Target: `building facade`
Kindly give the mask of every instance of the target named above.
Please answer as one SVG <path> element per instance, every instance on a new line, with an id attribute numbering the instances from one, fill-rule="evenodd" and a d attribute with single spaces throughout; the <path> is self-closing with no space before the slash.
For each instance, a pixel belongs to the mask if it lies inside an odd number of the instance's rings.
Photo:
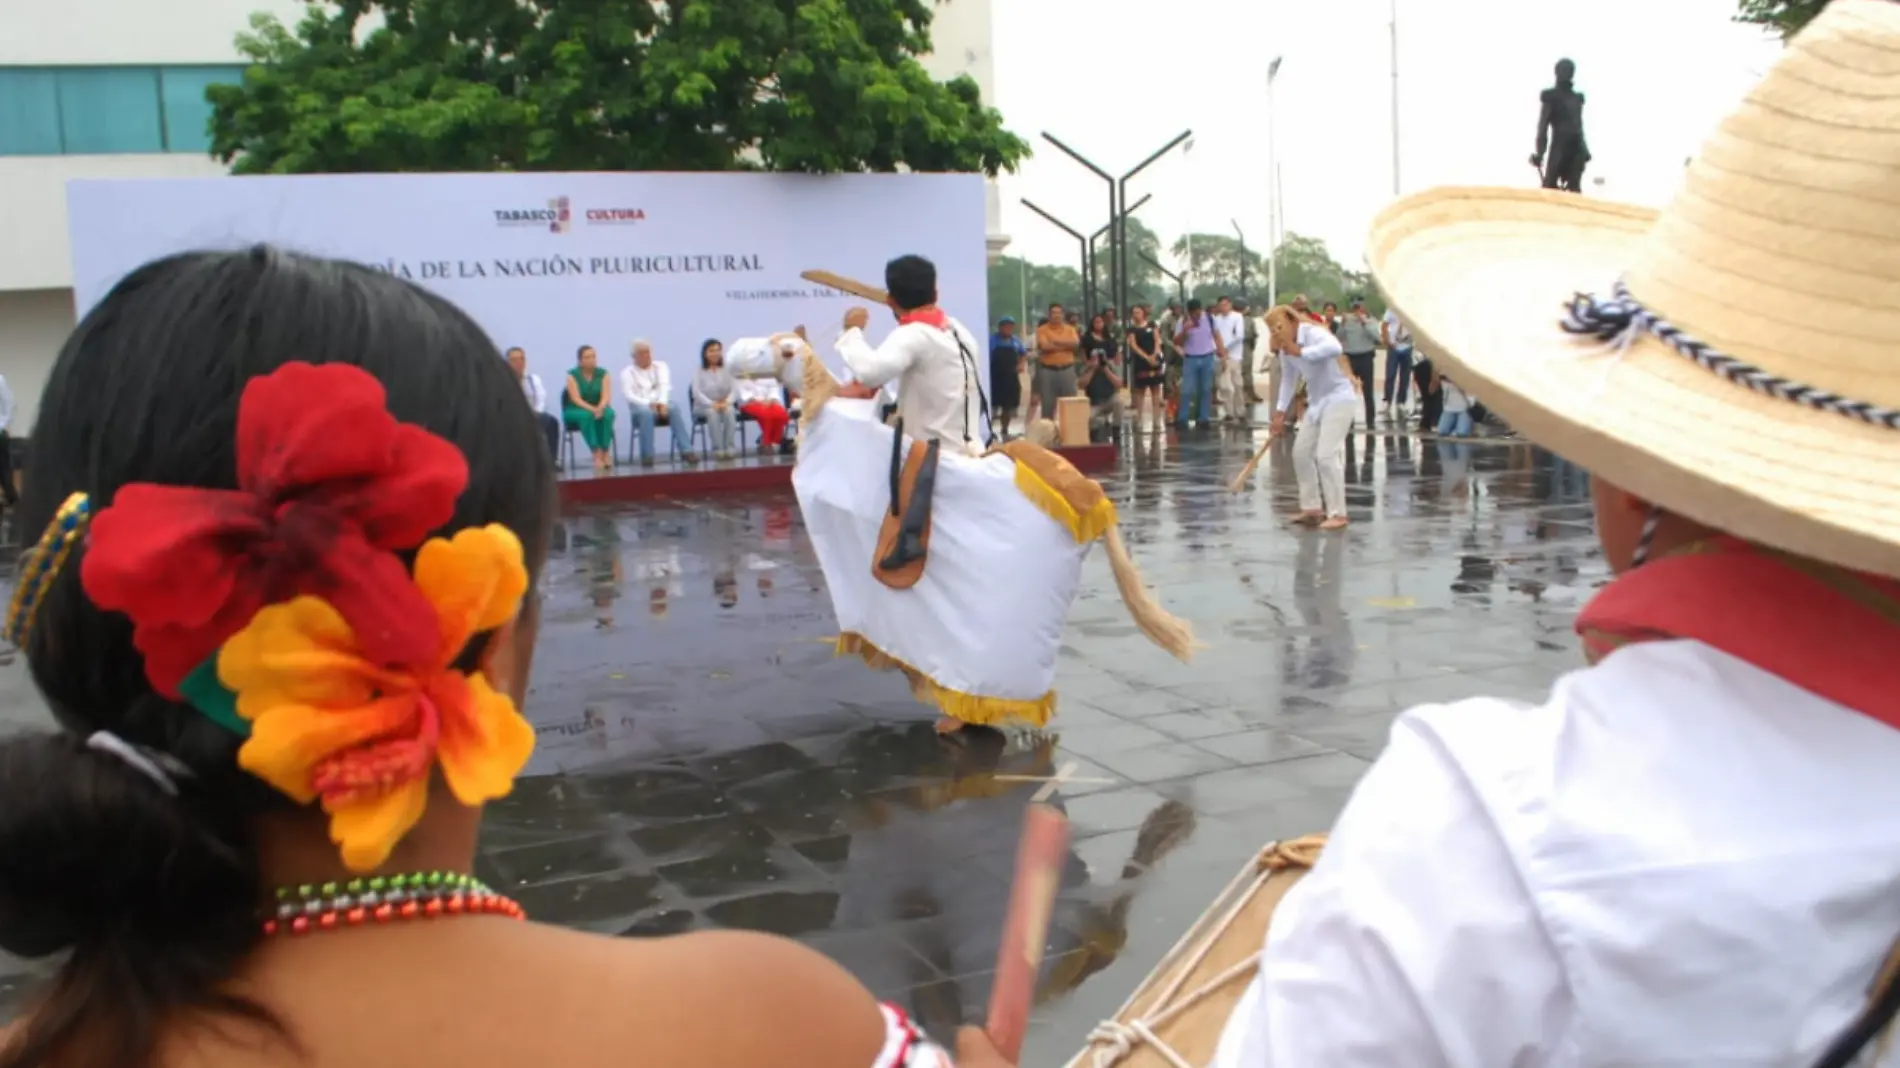
<path id="1" fill-rule="evenodd" d="M 292 25 L 305 9 L 304 0 L 206 0 L 161 4 L 146 0 L 67 0 L 63 3 L 0 3 L 0 369 L 19 402 L 10 428 L 15 437 L 29 435 L 51 359 L 74 325 L 65 185 L 76 178 L 217 177 L 225 168 L 208 156 L 206 85 L 236 80 L 242 67 L 234 42 L 254 12 L 267 12 Z M 990 0 L 950 0 L 939 5 L 933 29 L 935 51 L 925 64 L 940 79 L 968 72 L 993 101 Z M 1000 231 L 1000 202 L 993 182 L 989 194 L 988 241 L 993 258 L 1008 241 Z"/>

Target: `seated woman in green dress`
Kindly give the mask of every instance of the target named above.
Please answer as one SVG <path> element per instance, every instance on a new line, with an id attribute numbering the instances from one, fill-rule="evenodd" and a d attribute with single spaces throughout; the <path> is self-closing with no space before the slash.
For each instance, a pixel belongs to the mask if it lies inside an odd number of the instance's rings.
<path id="1" fill-rule="evenodd" d="M 569 372 L 563 397 L 563 415 L 567 429 L 579 431 L 592 454 L 596 471 L 609 471 L 613 466 L 614 414 L 610 404 L 611 394 L 607 387 L 608 374 L 598 366 L 597 354 L 592 346 L 582 345 L 577 352 L 577 367 Z"/>

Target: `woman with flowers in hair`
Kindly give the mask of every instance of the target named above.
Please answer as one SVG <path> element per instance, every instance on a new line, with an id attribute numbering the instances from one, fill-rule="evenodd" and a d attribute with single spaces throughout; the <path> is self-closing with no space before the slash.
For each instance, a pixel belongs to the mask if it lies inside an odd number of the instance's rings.
<path id="1" fill-rule="evenodd" d="M 66 957 L 0 1043 L 0 1068 L 271 1064 L 500 1066 L 672 1063 L 870 1068 L 945 1061 L 945 1055 L 835 965 L 786 941 L 732 932 L 633 943 L 524 923 L 521 908 L 470 874 L 482 804 L 508 794 L 535 741 L 518 705 L 527 687 L 538 620 L 534 593 L 554 514 L 554 474 L 515 384 L 478 325 L 436 295 L 367 268 L 260 249 L 167 257 L 128 274 L 79 325 L 60 353 L 41 404 L 22 518 L 46 532 L 27 552 L 6 621 L 58 726 L 0 742 L 0 948 L 27 958 Z M 994 1054 L 971 1034 L 966 1064 Z"/>

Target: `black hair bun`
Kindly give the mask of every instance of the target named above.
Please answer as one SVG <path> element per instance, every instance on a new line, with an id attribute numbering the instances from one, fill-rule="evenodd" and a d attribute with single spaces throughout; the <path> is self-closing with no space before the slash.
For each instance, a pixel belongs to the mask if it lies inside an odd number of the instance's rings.
<path id="1" fill-rule="evenodd" d="M 258 929 L 258 881 L 244 827 L 230 814 L 209 813 L 195 803 L 187 780 L 176 797 L 115 754 L 95 750 L 74 734 L 22 734 L 0 741 L 0 948 L 27 959 L 112 942 L 203 946 L 253 940 Z"/>

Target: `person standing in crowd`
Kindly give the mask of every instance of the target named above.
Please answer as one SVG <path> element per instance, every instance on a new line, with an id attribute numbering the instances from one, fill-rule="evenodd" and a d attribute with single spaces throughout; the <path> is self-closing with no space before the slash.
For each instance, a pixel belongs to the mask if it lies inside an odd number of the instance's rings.
<path id="1" fill-rule="evenodd" d="M 1294 522 L 1333 531 L 1348 525 L 1344 487 L 1344 446 L 1353 424 L 1356 384 L 1342 357 L 1342 343 L 1316 323 L 1300 321 L 1290 309 L 1269 311 L 1269 337 L 1288 363 L 1277 396 L 1270 434 L 1284 434 L 1298 384 L 1306 385 L 1306 407 L 1293 445 L 1293 461 L 1299 488 L 1301 510 Z"/>
<path id="2" fill-rule="evenodd" d="M 506 355 L 509 365 L 521 387 L 531 411 L 535 413 L 539 425 L 547 441 L 551 458 L 558 460 L 560 425 L 559 420 L 547 411 L 547 400 L 543 384 L 539 376 L 528 371 L 525 350 L 518 346 L 509 348 Z M 0 378 L 0 390 L 4 390 L 4 380 Z M 7 407 L 10 413 L 11 406 L 9 394 Z"/>
<path id="3" fill-rule="evenodd" d="M 1083 340 L 1084 361 L 1078 381 L 1078 388 L 1091 404 L 1091 426 L 1105 426 L 1119 423 L 1122 410 L 1120 394 L 1124 381 L 1118 370 L 1118 348 L 1110 332 L 1107 313 L 1097 313 L 1091 321 L 1089 332 Z"/>
<path id="4" fill-rule="evenodd" d="M 782 399 L 781 386 L 776 378 L 746 378 L 735 381 L 733 396 L 740 411 L 758 423 L 760 430 L 760 447 L 762 452 L 775 450 L 781 454 L 790 454 L 785 434 L 789 419 L 789 413 Z"/>
<path id="5" fill-rule="evenodd" d="M 1148 306 L 1138 304 L 1131 311 L 1131 323 L 1126 339 L 1137 429 L 1142 432 L 1160 429 L 1166 420 L 1161 388 L 1165 379 L 1165 368 L 1159 344 L 1160 335 L 1148 317 Z"/>
<path id="6" fill-rule="evenodd" d="M 1214 381 L 1218 361 L 1225 358 L 1224 341 L 1198 298 L 1190 300 L 1175 339 L 1184 356 L 1183 362 L 1182 395 L 1177 422 L 1183 429 L 1193 424 L 1204 430 L 1211 425 Z"/>
<path id="7" fill-rule="evenodd" d="M 1323 304 L 1319 317 L 1321 322 L 1336 338 L 1340 337 L 1343 327 L 1343 318 L 1340 316 L 1338 306 L 1335 302 L 1328 301 Z"/>
<path id="8" fill-rule="evenodd" d="M 1009 438 L 1011 421 L 1023 403 L 1022 378 L 1026 361 L 1026 351 L 1013 317 L 1003 316 L 990 340 L 991 412 L 997 423 L 998 437 Z"/>
<path id="9" fill-rule="evenodd" d="M 1412 372 L 1414 348 L 1410 329 L 1400 320 L 1395 309 L 1388 307 L 1381 324 L 1381 339 L 1386 351 L 1383 397 L 1384 407 L 1389 420 L 1400 423 L 1408 403 L 1408 390 Z"/>
<path id="10" fill-rule="evenodd" d="M 692 381 L 689 394 L 695 421 L 703 420 L 707 424 L 714 460 L 730 461 L 733 456 L 733 443 L 737 428 L 737 411 L 735 403 L 736 382 L 724 365 L 724 350 L 720 341 L 708 338 L 702 345 L 701 368 Z"/>
<path id="11" fill-rule="evenodd" d="M 1423 433 L 1435 432 L 1442 410 L 1442 395 L 1437 387 L 1437 373 L 1433 360 L 1428 353 L 1414 344 L 1412 378 L 1419 397 L 1419 416 L 1416 428 Z"/>
<path id="12" fill-rule="evenodd" d="M 989 440 L 991 428 L 983 425 L 985 401 L 981 383 L 978 342 L 963 324 L 940 308 L 936 268 L 930 260 L 916 255 L 902 255 L 886 263 L 885 289 L 898 324 L 878 347 L 872 348 L 864 336 L 870 311 L 858 306 L 847 311 L 838 349 L 858 383 L 874 391 L 893 386 L 905 433 L 922 442 L 934 440 L 968 455 L 981 455 Z"/>
<path id="13" fill-rule="evenodd" d="M 9 509 L 17 504 L 18 499 L 11 448 L 10 426 L 16 407 L 15 397 L 4 377 L 0 374 L 0 497 Z"/>
<path id="14" fill-rule="evenodd" d="M 1060 304 L 1051 304 L 1047 322 L 1038 327 L 1036 338 L 1038 365 L 1035 379 L 1036 409 L 1044 419 L 1054 419 L 1058 399 L 1076 395 L 1078 378 L 1075 365 L 1080 342 L 1078 331 L 1070 322 Z"/>
<path id="15" fill-rule="evenodd" d="M 1163 414 L 1168 416 L 1168 405 L 1179 406 L 1184 360 L 1175 339 L 1185 312 L 1180 301 L 1170 301 L 1158 324 L 1164 367 Z"/>
<path id="16" fill-rule="evenodd" d="M 1223 295 L 1218 299 L 1213 317 L 1215 328 L 1221 338 L 1221 356 L 1217 371 L 1217 394 L 1223 420 L 1232 423 L 1248 422 L 1246 398 L 1244 363 L 1246 353 L 1245 338 L 1246 329 L 1245 316 L 1237 310 L 1231 297 Z"/>
<path id="17" fill-rule="evenodd" d="M 1340 328 L 1336 335 L 1343 348 L 1358 384 L 1363 401 L 1365 430 L 1373 430 L 1375 423 L 1375 396 L 1372 386 L 1378 348 L 1382 331 L 1382 324 L 1368 314 L 1362 297 L 1355 295 L 1350 300 L 1351 310 L 1342 320 Z"/>
<path id="18" fill-rule="evenodd" d="M 670 425 L 670 403 L 671 389 L 670 370 L 667 364 L 654 360 L 650 342 L 637 339 L 632 345 L 631 361 L 621 374 L 623 396 L 628 403 L 630 420 L 635 430 L 641 467 L 654 466 L 655 427 L 661 425 Z M 690 450 L 685 450 L 682 457 L 689 463 L 697 459 Z"/>
<path id="19" fill-rule="evenodd" d="M 610 471 L 614 465 L 613 450 L 615 423 L 607 372 L 598 366 L 598 356 L 593 346 L 583 345 L 577 349 L 577 366 L 568 373 L 563 396 L 563 421 L 568 431 L 578 431 L 592 454 L 596 472 Z"/>

